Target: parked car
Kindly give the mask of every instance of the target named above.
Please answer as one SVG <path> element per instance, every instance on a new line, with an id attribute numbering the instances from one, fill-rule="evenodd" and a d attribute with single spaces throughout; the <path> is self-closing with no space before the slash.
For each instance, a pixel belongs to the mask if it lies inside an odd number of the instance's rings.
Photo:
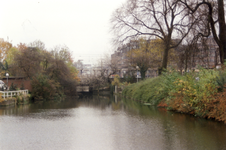
<path id="1" fill-rule="evenodd" d="M 5 85 L 5 84 L 1 79 L 0 81 L 0 90 L 3 91 L 7 89 L 7 85 Z"/>

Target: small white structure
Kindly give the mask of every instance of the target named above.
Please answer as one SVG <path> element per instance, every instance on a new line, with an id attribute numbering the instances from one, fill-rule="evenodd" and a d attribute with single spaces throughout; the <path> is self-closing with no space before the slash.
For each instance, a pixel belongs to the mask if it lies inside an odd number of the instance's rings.
<path id="1" fill-rule="evenodd" d="M 27 95 L 28 94 L 28 90 L 20 90 L 16 91 L 0 91 L 1 94 L 2 92 L 2 96 L 5 100 L 5 98 L 16 96 L 20 94 Z"/>

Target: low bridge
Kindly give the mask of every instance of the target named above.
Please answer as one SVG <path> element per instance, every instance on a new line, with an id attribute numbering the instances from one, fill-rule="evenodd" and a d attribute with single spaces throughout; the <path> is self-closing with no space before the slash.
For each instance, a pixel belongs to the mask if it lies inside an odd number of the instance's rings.
<path id="1" fill-rule="evenodd" d="M 76 91 L 80 93 L 83 92 L 92 92 L 93 89 L 92 86 L 91 86 L 88 84 L 81 84 L 76 87 Z"/>

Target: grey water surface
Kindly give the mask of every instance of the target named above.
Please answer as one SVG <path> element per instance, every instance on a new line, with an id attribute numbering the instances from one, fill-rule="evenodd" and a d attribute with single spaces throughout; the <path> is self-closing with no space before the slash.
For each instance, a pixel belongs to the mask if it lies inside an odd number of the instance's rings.
<path id="1" fill-rule="evenodd" d="M 226 125 L 222 123 L 171 112 L 151 106 L 145 106 L 139 103 L 130 100 L 120 99 L 119 97 L 107 96 L 87 95 L 80 99 L 72 98 L 68 98 L 64 101 L 42 102 L 12 107 L 0 108 L 0 150 L 222 150 L 226 149 Z"/>

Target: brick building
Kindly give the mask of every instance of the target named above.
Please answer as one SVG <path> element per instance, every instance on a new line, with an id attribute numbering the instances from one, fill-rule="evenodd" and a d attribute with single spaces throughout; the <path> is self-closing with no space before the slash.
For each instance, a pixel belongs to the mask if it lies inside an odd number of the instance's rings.
<path id="1" fill-rule="evenodd" d="M 21 88 L 23 84 L 24 89 L 28 89 L 30 92 L 32 89 L 31 85 L 31 81 L 30 79 L 26 79 L 23 77 L 8 77 L 8 86 L 9 88 L 13 82 L 14 87 L 16 85 L 17 88 Z M 3 76 L 2 80 L 7 86 L 7 79 L 5 76 L 4 78 Z"/>

